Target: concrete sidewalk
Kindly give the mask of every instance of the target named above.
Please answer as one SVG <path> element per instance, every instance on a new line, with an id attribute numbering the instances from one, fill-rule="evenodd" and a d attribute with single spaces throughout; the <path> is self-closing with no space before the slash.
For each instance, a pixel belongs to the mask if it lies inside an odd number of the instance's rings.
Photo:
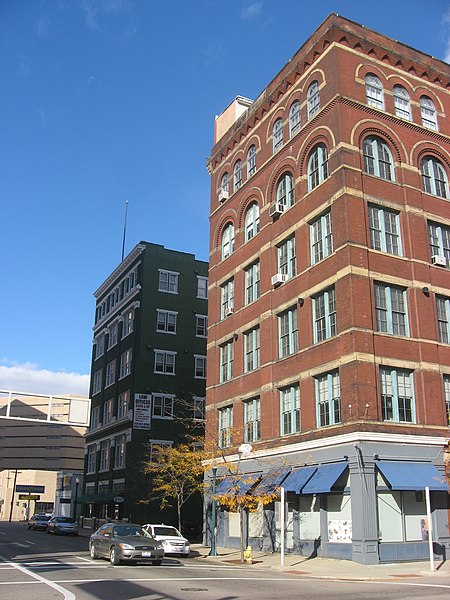
<path id="1" fill-rule="evenodd" d="M 239 549 L 217 548 L 217 557 L 209 556 L 210 548 L 198 543 L 192 543 L 191 548 L 191 557 L 209 565 L 219 564 L 253 570 L 266 569 L 271 569 L 309 577 L 329 579 L 352 580 L 389 580 L 428 577 L 450 577 L 450 560 L 442 564 L 439 560 L 435 561 L 435 571 L 431 571 L 429 561 L 406 562 L 375 565 L 362 565 L 352 561 L 323 558 L 308 558 L 295 554 L 285 553 L 284 566 L 281 566 L 281 553 L 270 553 L 258 551 L 253 551 L 252 564 L 241 564 L 241 554 Z M 94 531 L 80 528 L 79 534 L 88 538 Z"/>
<path id="2" fill-rule="evenodd" d="M 308 558 L 293 554 L 285 554 L 284 566 L 281 566 L 281 553 L 268 553 L 257 551 L 253 552 L 253 561 L 251 565 L 240 563 L 241 555 L 239 549 L 217 548 L 218 557 L 209 557 L 210 548 L 198 544 L 191 544 L 191 555 L 212 564 L 218 562 L 225 565 L 241 566 L 241 568 L 257 570 L 261 568 L 278 570 L 289 573 L 318 578 L 347 580 L 387 580 L 426 577 L 440 577 L 445 576 L 450 577 L 450 561 L 442 564 L 438 561 L 435 562 L 435 571 L 430 571 L 430 563 L 425 561 L 402 563 L 395 563 L 376 565 L 362 565 L 352 561 L 323 558 Z"/>

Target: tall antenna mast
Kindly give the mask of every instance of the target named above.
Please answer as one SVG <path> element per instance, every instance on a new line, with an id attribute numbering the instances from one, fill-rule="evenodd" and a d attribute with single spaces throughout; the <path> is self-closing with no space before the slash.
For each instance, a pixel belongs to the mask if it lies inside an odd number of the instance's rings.
<path id="1" fill-rule="evenodd" d="M 126 232 L 127 224 L 128 204 L 128 200 L 126 200 L 125 203 L 125 210 L 124 225 L 123 234 L 122 251 L 122 255 L 121 259 L 123 262 L 125 249 Z"/>

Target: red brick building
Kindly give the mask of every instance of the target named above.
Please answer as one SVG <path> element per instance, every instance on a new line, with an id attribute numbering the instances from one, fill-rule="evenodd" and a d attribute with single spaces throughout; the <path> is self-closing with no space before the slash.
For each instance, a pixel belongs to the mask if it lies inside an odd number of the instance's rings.
<path id="1" fill-rule="evenodd" d="M 240 461 L 240 468 L 255 475 L 255 481 L 282 467 L 278 481 L 287 491 L 286 545 L 293 552 L 348 558 L 364 563 L 426 557 L 428 520 L 431 509 L 437 548 L 450 547 L 443 455 L 449 438 L 450 402 L 450 65 L 338 16 L 331 14 L 254 101 L 239 97 L 215 120 L 215 144 L 207 164 L 212 178 L 211 204 L 207 405 L 207 440 L 215 440 L 230 461 Z M 247 531 L 251 545 L 277 549 L 280 539 L 279 503 L 273 503 L 262 520 L 260 511 L 248 516 Z M 236 516 L 220 510 L 218 535 L 220 544 L 238 543 Z M 253 446 L 251 455 L 240 458 L 237 449 L 244 442 Z M 426 487 L 431 490 L 431 503 L 426 504 Z"/>

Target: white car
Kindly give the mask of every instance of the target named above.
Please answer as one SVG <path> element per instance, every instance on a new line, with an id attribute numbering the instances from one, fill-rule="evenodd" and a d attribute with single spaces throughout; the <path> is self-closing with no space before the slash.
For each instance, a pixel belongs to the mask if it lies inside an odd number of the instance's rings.
<path id="1" fill-rule="evenodd" d="M 190 552 L 190 542 L 185 538 L 181 534 L 175 527 L 169 525 L 159 524 L 146 524 L 142 527 L 157 540 L 161 542 L 163 546 L 165 555 L 170 554 L 174 554 L 188 556 Z"/>

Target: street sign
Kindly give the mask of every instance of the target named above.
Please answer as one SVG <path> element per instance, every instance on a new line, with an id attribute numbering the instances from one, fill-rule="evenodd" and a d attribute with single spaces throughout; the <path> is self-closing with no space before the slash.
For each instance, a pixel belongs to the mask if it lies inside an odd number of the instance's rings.
<path id="1" fill-rule="evenodd" d="M 121 496 L 117 496 L 113 498 L 113 500 L 114 502 L 119 504 L 123 502 L 124 502 L 124 498 Z"/>
<path id="2" fill-rule="evenodd" d="M 36 500 L 34 501 L 40 500 L 40 495 L 32 495 L 20 494 L 19 496 L 19 500 Z"/>
<path id="3" fill-rule="evenodd" d="M 45 486 L 39 485 L 16 485 L 15 492 L 18 493 L 39 494 L 44 494 L 45 492 Z"/>
<path id="4" fill-rule="evenodd" d="M 71 499 L 69 498 L 60 498 L 60 503 L 63 504 L 69 504 L 71 503 Z"/>

